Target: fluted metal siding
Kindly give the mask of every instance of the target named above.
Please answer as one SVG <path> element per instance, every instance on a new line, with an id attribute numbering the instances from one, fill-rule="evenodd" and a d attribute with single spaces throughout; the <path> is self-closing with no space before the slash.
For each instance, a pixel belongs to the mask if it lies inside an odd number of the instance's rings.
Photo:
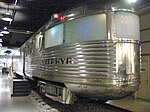
<path id="1" fill-rule="evenodd" d="M 79 43 L 66 45 L 62 45 L 46 49 L 33 55 L 29 55 L 25 60 L 26 61 L 25 68 L 26 74 L 28 74 L 32 75 L 36 77 L 45 78 L 43 79 L 54 81 L 58 81 L 63 83 L 67 82 L 72 83 L 79 83 L 96 84 L 102 79 L 107 79 L 109 75 L 110 76 L 114 74 L 116 70 L 115 65 L 115 43 L 112 41 L 90 41 L 92 42 Z M 71 64 L 41 64 L 41 60 L 45 60 L 51 58 L 71 58 L 75 61 Z M 33 63 L 36 62 L 36 64 Z"/>

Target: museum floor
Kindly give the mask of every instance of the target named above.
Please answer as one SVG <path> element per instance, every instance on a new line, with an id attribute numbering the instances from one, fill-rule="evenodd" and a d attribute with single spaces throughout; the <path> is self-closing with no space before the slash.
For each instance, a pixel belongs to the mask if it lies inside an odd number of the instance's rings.
<path id="1" fill-rule="evenodd" d="M 0 74 L 0 112 L 39 112 L 39 111 L 36 107 L 30 100 L 28 97 L 11 97 L 10 88 L 9 86 L 10 84 L 9 80 L 8 75 Z M 137 99 L 133 97 L 126 97 L 126 98 L 119 100 L 112 101 L 108 101 L 107 103 L 121 108 L 136 112 L 150 112 L 150 102 L 140 99 Z"/>

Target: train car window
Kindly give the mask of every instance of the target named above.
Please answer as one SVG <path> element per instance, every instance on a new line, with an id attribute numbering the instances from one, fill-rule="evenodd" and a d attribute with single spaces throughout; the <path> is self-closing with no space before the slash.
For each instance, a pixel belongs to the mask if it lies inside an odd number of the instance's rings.
<path id="1" fill-rule="evenodd" d="M 32 54 L 31 53 L 31 49 L 32 51 L 31 47 L 32 49 L 32 43 L 31 39 L 28 43 L 28 55 Z"/>
<path id="2" fill-rule="evenodd" d="M 40 48 L 40 42 L 39 44 L 40 39 L 37 34 L 36 39 L 36 41 L 35 48 L 38 49 Z"/>
<path id="3" fill-rule="evenodd" d="M 23 51 L 25 55 L 26 58 L 27 54 L 27 47 L 25 47 L 24 46 Z"/>
<path id="4" fill-rule="evenodd" d="M 36 49 L 40 50 L 42 46 L 42 42 L 43 34 L 40 32 L 37 36 L 36 34 L 36 38 L 35 49 Z"/>
<path id="5" fill-rule="evenodd" d="M 31 50 L 33 54 L 35 51 L 35 45 L 36 41 L 34 37 L 32 40 L 32 46 L 31 44 L 32 50 Z"/>
<path id="6" fill-rule="evenodd" d="M 131 40 L 131 38 L 135 40 L 140 40 L 140 35 L 139 30 L 140 32 L 139 23 L 139 18 L 136 14 L 127 12 L 114 12 L 116 13 L 112 13 L 112 23 L 111 21 L 112 25 L 111 23 L 112 29 L 111 27 L 112 31 L 112 38 L 114 34 L 116 36 L 114 37 L 121 38 L 127 38 L 125 39 L 130 38 Z"/>
<path id="7" fill-rule="evenodd" d="M 70 43 L 86 41 L 93 40 L 102 40 L 106 39 L 107 35 L 106 20 L 106 15 L 104 14 L 96 14 L 98 15 L 93 15 L 84 17 L 77 19 L 72 20 L 66 23 L 65 36 L 65 43 Z"/>
<path id="8" fill-rule="evenodd" d="M 20 65 L 19 67 L 20 63 L 20 54 L 18 50 L 13 56 L 13 71 L 17 72 L 20 68 Z"/>
<path id="9" fill-rule="evenodd" d="M 19 52 L 20 50 L 20 64 L 22 68 L 23 66 L 23 52 L 20 48 Z"/>
<path id="10" fill-rule="evenodd" d="M 27 49 L 27 55 L 31 54 L 30 53 L 30 46 L 28 42 Z"/>
<path id="11" fill-rule="evenodd" d="M 61 25 L 58 25 L 54 27 L 52 27 L 52 28 L 47 30 L 44 35 L 44 48 L 53 47 L 51 46 L 61 45 L 63 42 L 63 24 L 59 24 Z"/>
<path id="12" fill-rule="evenodd" d="M 31 53 L 31 45 L 32 45 L 29 41 L 29 48 L 28 46 L 29 52 L 30 55 Z"/>

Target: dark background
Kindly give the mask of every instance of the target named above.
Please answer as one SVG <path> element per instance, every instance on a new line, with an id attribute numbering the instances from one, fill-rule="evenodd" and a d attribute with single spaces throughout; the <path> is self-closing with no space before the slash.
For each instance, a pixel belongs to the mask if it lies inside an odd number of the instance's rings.
<path id="1" fill-rule="evenodd" d="M 36 31 L 50 19 L 52 14 L 56 13 L 60 13 L 60 12 L 79 4 L 89 1 L 97 1 L 95 0 L 1 0 L 0 3 L 0 30 L 1 30 L 5 27 L 3 26 L 8 26 L 8 28 L 12 30 L 12 31 L 13 32 L 8 35 L 4 35 L 4 37 L 0 37 L 1 38 L 3 39 L 3 46 L 6 46 L 10 48 L 13 47 L 20 47 L 32 34 L 25 34 L 27 30 L 28 31 L 32 31 L 33 33 Z M 8 4 L 9 6 L 9 10 L 12 14 L 13 18 L 13 20 L 11 23 L 2 21 L 2 18 L 4 14 L 8 8 Z M 140 0 L 136 3 L 136 7 L 141 7 L 145 5 L 150 3 L 150 0 Z M 101 1 L 109 1 L 107 0 L 98 0 Z M 122 1 L 124 0 L 120 0 Z"/>

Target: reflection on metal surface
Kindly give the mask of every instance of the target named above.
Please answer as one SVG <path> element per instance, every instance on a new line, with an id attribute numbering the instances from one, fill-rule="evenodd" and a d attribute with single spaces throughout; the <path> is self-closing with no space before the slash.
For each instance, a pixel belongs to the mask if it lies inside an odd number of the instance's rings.
<path id="1" fill-rule="evenodd" d="M 134 92 L 138 89 L 139 81 L 139 70 L 140 65 L 139 42 L 127 39 L 128 40 L 118 40 L 98 41 L 80 42 L 82 43 L 64 45 L 48 48 L 43 51 L 36 53 L 33 57 L 33 54 L 25 58 L 26 62 L 25 69 L 26 74 L 32 74 L 33 76 L 57 82 L 65 83 L 66 86 L 73 92 L 77 94 L 79 93 L 88 96 L 101 98 L 114 99 L 123 97 Z M 45 60 L 52 59 L 69 58 L 74 59 L 73 63 L 65 64 L 67 63 L 60 64 L 56 63 L 50 64 L 49 63 L 45 64 L 40 62 Z"/>

